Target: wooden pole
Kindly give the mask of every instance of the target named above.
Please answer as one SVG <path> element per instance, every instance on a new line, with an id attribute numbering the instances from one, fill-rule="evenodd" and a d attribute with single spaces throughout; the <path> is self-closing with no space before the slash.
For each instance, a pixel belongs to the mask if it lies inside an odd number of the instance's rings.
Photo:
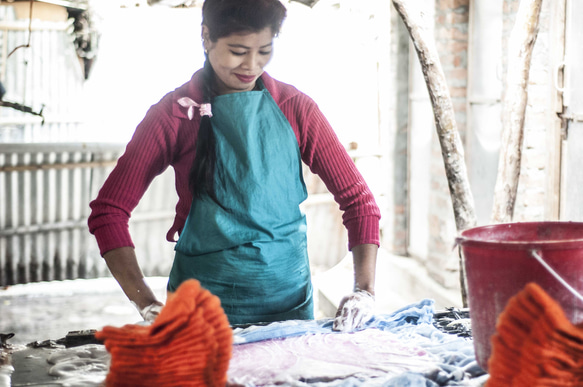
<path id="1" fill-rule="evenodd" d="M 436 128 L 441 148 L 456 224 L 458 232 L 476 226 L 476 221 L 473 197 L 470 188 L 465 164 L 463 146 L 458 131 L 453 107 L 448 87 L 433 37 L 428 34 L 425 28 L 419 12 L 413 12 L 405 0 L 392 0 L 393 5 L 399 14 L 408 30 L 419 59 L 428 90 L 433 109 Z M 460 280 L 463 305 L 467 306 L 466 295 L 466 284 L 463 258 L 460 253 Z"/>
<path id="2" fill-rule="evenodd" d="M 508 49 L 508 65 L 503 100 L 503 125 L 497 178 L 495 188 L 493 209 L 491 219 L 491 223 L 498 223 L 511 222 L 513 217 L 521 164 L 521 152 L 523 140 L 524 122 L 527 99 L 527 90 L 532 52 L 537 35 L 542 0 L 521 0 L 514 27 L 509 38 Z"/>

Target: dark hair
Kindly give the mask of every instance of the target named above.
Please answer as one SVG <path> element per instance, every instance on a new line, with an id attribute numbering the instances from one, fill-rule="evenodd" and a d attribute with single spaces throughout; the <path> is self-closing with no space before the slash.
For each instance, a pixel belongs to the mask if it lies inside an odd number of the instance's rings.
<path id="1" fill-rule="evenodd" d="M 286 15 L 286 9 L 279 0 L 205 0 L 202 9 L 203 19 L 201 24 L 208 28 L 209 39 L 215 43 L 219 38 L 228 36 L 234 33 L 247 32 L 258 32 L 269 27 L 275 37 L 279 32 L 283 21 Z M 224 208 L 217 199 L 214 187 L 214 180 L 216 161 L 215 136 L 210 117 L 202 115 L 198 134 L 195 158 L 189 175 L 189 185 L 195 199 L 201 199 L 206 194 L 219 205 Z M 207 56 L 204 65 L 202 74 L 203 88 L 203 103 L 211 103 L 215 95 L 214 89 L 215 75 Z"/>
<path id="2" fill-rule="evenodd" d="M 215 42 L 220 38 L 236 33 L 243 32 L 258 32 L 270 26 L 274 36 L 279 33 L 282 23 L 286 15 L 286 10 L 282 3 L 278 0 L 206 0 L 203 5 L 202 9 L 203 17 L 202 24 L 207 26 L 209 30 L 209 37 L 211 41 Z"/>

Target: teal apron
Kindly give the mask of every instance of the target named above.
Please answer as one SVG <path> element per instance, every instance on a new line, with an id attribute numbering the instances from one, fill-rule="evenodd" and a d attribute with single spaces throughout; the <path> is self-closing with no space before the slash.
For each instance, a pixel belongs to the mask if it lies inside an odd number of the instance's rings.
<path id="1" fill-rule="evenodd" d="M 313 319 L 312 287 L 308 260 L 305 216 L 298 207 L 308 196 L 303 180 L 299 148 L 293 129 L 267 90 L 259 90 L 222 95 L 214 98 L 212 123 L 215 131 L 217 159 L 215 178 L 216 197 L 226 210 L 207 197 L 202 200 L 193 200 L 189 214 L 176 246 L 175 260 L 169 277 L 168 290 L 173 291 L 185 280 L 193 277 L 219 298 L 231 325 L 299 319 Z"/>

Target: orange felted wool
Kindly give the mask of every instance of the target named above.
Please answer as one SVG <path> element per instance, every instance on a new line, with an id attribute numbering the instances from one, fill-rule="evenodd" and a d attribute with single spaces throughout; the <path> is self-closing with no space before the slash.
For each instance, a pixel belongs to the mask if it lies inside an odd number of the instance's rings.
<path id="1" fill-rule="evenodd" d="M 217 297 L 201 287 L 197 280 L 191 279 L 183 283 L 168 299 L 166 304 L 152 325 L 144 326 L 128 324 L 122 327 L 107 326 L 95 334 L 96 338 L 103 341 L 111 356 L 110 368 L 106 380 L 107 387 L 135 386 L 149 387 L 192 386 L 225 386 L 227 379 L 227 372 L 232 350 L 233 337 L 229 323 Z"/>
<path id="2" fill-rule="evenodd" d="M 486 387 L 510 386 L 527 387 L 583 386 L 583 328 L 573 325 L 567 318 L 560 305 L 553 299 L 537 284 L 529 283 L 521 292 L 511 298 L 498 320 L 496 333 L 492 338 L 492 353 L 488 365 L 490 376 Z"/>

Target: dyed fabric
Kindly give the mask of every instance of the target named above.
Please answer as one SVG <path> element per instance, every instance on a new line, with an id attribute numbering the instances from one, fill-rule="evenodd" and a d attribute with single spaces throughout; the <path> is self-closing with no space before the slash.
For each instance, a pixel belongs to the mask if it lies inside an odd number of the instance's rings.
<path id="1" fill-rule="evenodd" d="M 204 288 L 220 298 L 222 306 L 231 324 L 241 324 L 300 319 L 313 319 L 312 286 L 307 250 L 306 219 L 299 206 L 308 196 L 302 177 L 301 162 L 298 145 L 290 125 L 266 89 L 218 96 L 214 98 L 212 123 L 216 139 L 216 153 L 215 190 L 219 204 L 207 197 L 193 202 L 185 227 L 175 248 L 176 254 L 168 285 L 168 290 L 173 291 L 186 279 L 196 278 Z"/>
<path id="2" fill-rule="evenodd" d="M 177 103 L 178 99 L 186 97 L 198 102 L 202 101 L 201 72 L 197 71 L 191 80 L 165 96 L 156 104 L 151 107 L 137 128 L 123 155 L 101 189 L 97 198 L 90 204 L 92 211 L 88 221 L 90 231 L 95 235 L 101 254 L 116 248 L 133 245 L 128 228 L 129 217 L 153 179 L 171 166 L 175 169 L 177 199 L 175 220 L 167 235 L 168 241 L 176 241 L 176 235 L 181 233 L 191 206 L 192 196 L 188 184 L 188 175 L 194 159 L 200 118 L 196 113 L 192 121 L 188 118 L 186 110 Z M 380 212 L 372 193 L 330 125 L 314 101 L 294 87 L 276 80 L 264 73 L 261 80 L 293 129 L 303 162 L 322 179 L 343 212 L 343 221 L 348 233 L 349 247 L 367 243 L 379 245 L 379 224 Z"/>
<path id="3" fill-rule="evenodd" d="M 228 374 L 230 383 L 248 386 L 270 386 L 277 385 L 325 387 L 340 386 L 462 386 L 481 385 L 487 375 L 476 363 L 472 340 L 444 333 L 433 326 L 434 304 L 432 300 L 422 300 L 421 302 L 404 307 L 390 314 L 374 316 L 360 331 L 353 333 L 343 333 L 332 331 L 333 319 L 313 321 L 289 321 L 235 330 L 233 353 Z"/>
<path id="4" fill-rule="evenodd" d="M 234 335 L 234 344 L 243 344 L 268 340 L 273 339 L 279 339 L 311 334 L 329 334 L 327 333 L 340 334 L 332 330 L 333 319 L 320 319 L 322 320 L 302 321 L 290 321 L 276 322 L 263 326 L 254 326 L 244 329 L 236 329 Z M 417 303 L 403 307 L 390 314 L 385 314 L 377 315 L 370 319 L 360 330 L 372 328 L 378 328 L 379 330 L 397 332 L 402 328 L 408 329 L 412 326 L 420 326 L 432 323 L 434 311 L 434 301 L 429 299 L 424 299 Z"/>
<path id="5" fill-rule="evenodd" d="M 111 363 L 106 379 L 106 387 L 121 386 L 163 387 L 178 386 L 224 386 L 226 382 L 226 374 L 232 350 L 232 332 L 226 316 L 221 308 L 219 299 L 201 286 L 197 280 L 187 280 L 168 299 L 160 314 L 151 326 L 130 325 L 120 327 L 107 326 L 96 333 L 96 339 L 103 340 L 107 350 L 111 355 Z"/>
<path id="6" fill-rule="evenodd" d="M 258 343 L 234 346 L 233 359 L 229 369 L 229 382 L 240 385 L 258 386 L 276 384 L 288 384 L 299 381 L 320 381 L 342 379 L 353 376 L 379 377 L 396 376 L 407 371 L 422 372 L 433 368 L 438 358 L 423 348 L 399 339 L 397 335 L 375 329 L 369 329 L 349 334 L 321 334 L 298 336 L 285 339 L 275 339 Z"/>
<path id="7" fill-rule="evenodd" d="M 488 365 L 491 377 L 487 384 L 488 387 L 508 386 L 527 387 L 579 386 L 583 385 L 583 328 L 573 325 L 567 318 L 560 305 L 553 299 L 537 284 L 529 283 L 524 289 L 510 300 L 498 319 L 497 330 L 492 339 L 492 353 Z"/>

